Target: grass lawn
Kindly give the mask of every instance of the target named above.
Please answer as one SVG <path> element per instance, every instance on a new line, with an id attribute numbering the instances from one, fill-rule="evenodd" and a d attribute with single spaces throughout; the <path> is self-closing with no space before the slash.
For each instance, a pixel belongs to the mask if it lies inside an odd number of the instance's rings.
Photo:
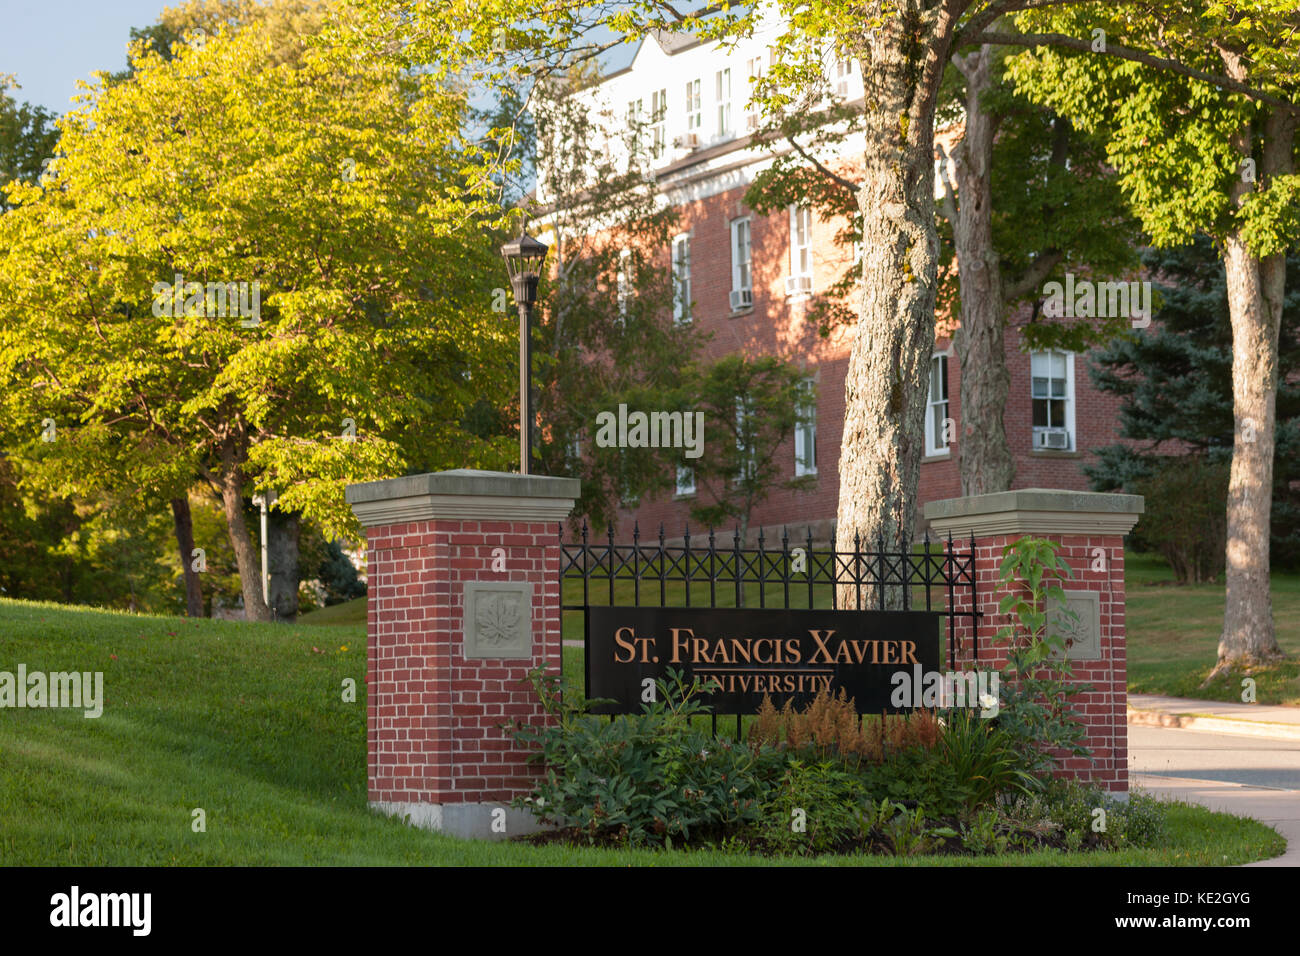
<path id="1" fill-rule="evenodd" d="M 791 865 L 1225 865 L 1273 856 L 1283 850 L 1283 839 L 1259 824 L 1184 805 L 1172 809 L 1170 839 L 1159 850 L 926 860 L 858 857 L 776 861 L 717 852 L 619 851 L 465 842 L 422 831 L 370 813 L 365 803 L 365 625 L 289 626 L 143 616 L 0 599 L 0 671 L 101 670 L 104 674 L 104 713 L 97 719 L 84 718 L 80 711 L 0 709 L 0 865 L 199 865 L 390 864 Z M 358 701 L 344 704 L 340 690 L 346 677 L 357 681 Z M 566 648 L 565 671 L 581 674 L 581 651 Z M 192 810 L 206 813 L 206 832 L 192 832 Z"/>
<path id="2" fill-rule="evenodd" d="M 1199 688 L 1216 661 L 1226 596 L 1223 583 L 1180 587 L 1173 584 L 1173 573 L 1158 555 L 1126 554 L 1126 583 L 1128 646 L 1128 682 L 1130 692 L 1161 694 L 1226 701 L 1241 701 L 1241 674 L 1230 680 L 1224 677 L 1203 690 Z M 1300 574 L 1274 574 L 1270 585 L 1276 633 L 1280 645 L 1293 659 L 1253 673 L 1259 703 L 1300 705 Z"/>

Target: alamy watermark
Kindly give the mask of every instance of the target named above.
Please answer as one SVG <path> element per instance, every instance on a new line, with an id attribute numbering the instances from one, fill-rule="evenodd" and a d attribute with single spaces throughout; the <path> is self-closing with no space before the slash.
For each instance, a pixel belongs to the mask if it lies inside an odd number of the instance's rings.
<path id="1" fill-rule="evenodd" d="M 600 411 L 596 417 L 597 431 L 595 441 L 599 448 L 684 448 L 686 458 L 697 459 L 703 455 L 704 433 L 704 412 L 628 412 L 626 404 L 619 404 L 617 414 L 611 411 Z"/>
<path id="2" fill-rule="evenodd" d="M 99 718 L 103 711 L 103 672 L 28 672 L 25 664 L 19 664 L 16 673 L 0 670 L 0 708 L 56 708 L 83 709 L 85 718 Z"/>
<path id="3" fill-rule="evenodd" d="M 1000 674 L 995 671 L 976 670 L 957 672 L 923 671 L 920 664 L 916 664 L 911 671 L 896 671 L 891 676 L 892 689 L 890 700 L 891 706 L 903 708 L 944 709 L 954 707 L 979 707 L 981 718 L 995 718 L 1000 710 Z"/>
<path id="4" fill-rule="evenodd" d="M 133 935 L 139 937 L 148 936 L 151 931 L 151 892 L 105 893 L 82 892 L 79 886 L 73 884 L 68 893 L 57 893 L 51 896 L 50 926 L 62 928 L 95 927 L 130 928 Z"/>
<path id="5" fill-rule="evenodd" d="M 172 283 L 158 282 L 152 286 L 153 301 L 152 310 L 154 317 L 197 317 L 221 318 L 241 316 L 241 327 L 250 328 L 260 326 L 260 282 L 248 282 L 186 282 L 181 274 L 176 273 Z"/>
<path id="6" fill-rule="evenodd" d="M 1133 328 L 1145 328 L 1150 325 L 1152 309 L 1152 290 L 1150 282 L 1093 282 L 1089 280 L 1076 280 L 1073 273 L 1066 273 L 1064 284 L 1055 281 L 1046 283 L 1043 288 L 1044 297 L 1043 312 L 1049 318 L 1131 318 Z"/>

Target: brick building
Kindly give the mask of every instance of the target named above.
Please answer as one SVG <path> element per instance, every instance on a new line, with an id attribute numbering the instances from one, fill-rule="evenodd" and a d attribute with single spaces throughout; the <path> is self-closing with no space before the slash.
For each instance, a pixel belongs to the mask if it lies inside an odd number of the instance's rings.
<path id="1" fill-rule="evenodd" d="M 599 84 L 583 91 L 592 108 L 642 125 L 645 140 L 633 147 L 624 136 L 612 135 L 607 148 L 650 171 L 663 202 L 677 206 L 682 230 L 662 255 L 673 263 L 681 291 L 678 317 L 712 333 L 708 358 L 735 352 L 778 355 L 804 369 L 815 394 L 815 410 L 782 453 L 789 465 L 785 476 L 816 474 L 811 492 L 774 491 L 751 515 L 751 538 L 762 528 L 778 537 L 783 526 L 824 539 L 834 525 L 839 488 L 838 467 L 844 406 L 844 384 L 854 329 L 840 328 L 824 339 L 807 317 L 809 304 L 850 266 L 853 254 L 832 241 L 842 223 L 823 221 L 803 208 L 763 216 L 744 205 L 745 191 L 775 155 L 754 136 L 760 120 L 748 98 L 752 78 L 770 69 L 776 25 L 770 24 L 732 47 L 666 34 L 644 40 L 624 67 L 606 72 Z M 1116 440 L 1119 399 L 1094 390 L 1087 372 L 1087 354 L 1021 352 L 1017 325 L 1028 320 L 1028 308 L 1006 330 L 1006 350 L 1011 386 L 1004 419 L 1016 469 L 1013 488 L 1087 489 L 1082 467 L 1095 457 L 1090 450 Z M 921 467 L 920 503 L 959 496 L 960 369 L 949 338 L 941 333 L 936 342 L 926 420 L 926 457 Z M 637 502 L 621 525 L 628 531 L 634 518 L 647 531 L 663 523 L 672 538 L 686 525 L 695 489 L 684 457 L 674 497 Z M 827 95 L 851 102 L 864 94 L 857 63 L 826 58 Z M 850 167 L 864 153 L 864 139 L 846 138 L 835 161 Z M 952 141 L 961 131 L 948 128 L 937 139 Z"/>

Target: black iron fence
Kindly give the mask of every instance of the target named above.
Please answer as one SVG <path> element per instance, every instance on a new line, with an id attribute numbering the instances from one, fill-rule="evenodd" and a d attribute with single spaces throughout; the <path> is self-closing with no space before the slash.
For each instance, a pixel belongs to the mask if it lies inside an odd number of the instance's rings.
<path id="1" fill-rule="evenodd" d="M 602 540 L 592 540 L 585 521 L 579 541 L 566 543 L 560 526 L 562 611 L 585 611 L 594 604 L 673 607 L 725 607 L 862 609 L 891 607 L 933 611 L 946 618 L 949 669 L 957 669 L 959 619 L 969 620 L 970 627 L 961 629 L 971 638 L 970 659 L 977 659 L 978 608 L 974 536 L 964 552 L 955 547 L 950 534 L 946 541 L 932 541 L 928 534 L 914 547 L 906 541 L 898 551 L 887 551 L 881 539 L 874 550 L 865 550 L 856 535 L 851 550 L 839 550 L 834 535 L 828 547 L 816 548 L 810 531 L 792 547 L 788 532 L 783 530 L 779 549 L 770 549 L 761 530 L 755 548 L 742 547 L 738 529 L 719 547 L 718 535 L 711 528 L 706 535 L 685 532 L 681 544 L 667 545 L 663 525 L 655 538 L 645 541 L 635 525 L 631 544 L 617 544 L 611 527 Z M 576 588 L 575 581 L 581 581 L 581 601 L 572 601 Z M 841 592 L 853 596 L 850 606 L 841 605 Z"/>

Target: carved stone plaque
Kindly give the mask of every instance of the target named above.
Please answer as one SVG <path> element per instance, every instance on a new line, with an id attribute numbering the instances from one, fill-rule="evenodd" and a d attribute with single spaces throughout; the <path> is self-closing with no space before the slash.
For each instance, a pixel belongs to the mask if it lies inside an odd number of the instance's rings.
<path id="1" fill-rule="evenodd" d="M 1061 614 L 1060 605 L 1056 602 L 1048 602 L 1049 633 L 1066 638 L 1066 657 L 1070 660 L 1098 660 L 1102 658 L 1100 635 L 1100 593 L 1095 591 L 1067 591 L 1065 593 L 1067 608 L 1075 613 L 1075 620 Z"/>
<path id="2" fill-rule="evenodd" d="M 531 610 L 533 585 L 529 582 L 480 582 L 465 582 L 464 589 L 464 655 L 466 659 L 505 658 L 526 659 L 532 656 Z"/>

